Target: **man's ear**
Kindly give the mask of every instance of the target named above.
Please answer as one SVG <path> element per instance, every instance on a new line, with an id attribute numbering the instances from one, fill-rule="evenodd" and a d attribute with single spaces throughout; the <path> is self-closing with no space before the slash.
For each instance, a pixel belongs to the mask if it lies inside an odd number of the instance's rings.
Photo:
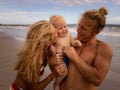
<path id="1" fill-rule="evenodd" d="M 97 29 L 95 32 L 95 34 L 99 34 L 101 31 L 101 29 Z"/>

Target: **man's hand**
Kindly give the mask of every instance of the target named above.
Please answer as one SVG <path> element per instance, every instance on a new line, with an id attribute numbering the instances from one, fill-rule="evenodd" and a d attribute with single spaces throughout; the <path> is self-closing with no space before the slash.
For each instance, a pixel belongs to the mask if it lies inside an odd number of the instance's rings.
<path id="1" fill-rule="evenodd" d="M 70 46 L 64 46 L 63 49 L 62 49 L 64 54 L 72 61 L 77 57 L 78 57 L 78 56 L 74 48 Z"/>

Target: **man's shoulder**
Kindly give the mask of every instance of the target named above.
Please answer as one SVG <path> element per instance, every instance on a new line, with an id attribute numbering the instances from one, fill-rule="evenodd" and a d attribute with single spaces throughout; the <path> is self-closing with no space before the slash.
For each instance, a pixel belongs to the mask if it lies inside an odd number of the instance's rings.
<path id="1" fill-rule="evenodd" d="M 98 41 L 97 48 L 98 51 L 106 53 L 105 52 L 107 53 L 108 52 L 112 53 L 112 48 L 109 43 L 107 43 L 103 41 Z"/>
<path id="2" fill-rule="evenodd" d="M 98 44 L 97 42 L 98 47 L 107 47 L 105 48 L 109 47 L 110 48 L 111 47 L 109 43 L 102 41 L 98 40 Z"/>

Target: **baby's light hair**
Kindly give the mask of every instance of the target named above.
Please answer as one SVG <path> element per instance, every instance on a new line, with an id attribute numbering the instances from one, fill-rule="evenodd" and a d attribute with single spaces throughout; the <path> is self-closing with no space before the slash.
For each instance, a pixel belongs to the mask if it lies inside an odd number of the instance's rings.
<path id="1" fill-rule="evenodd" d="M 55 15 L 51 16 L 49 21 L 55 28 L 57 23 L 58 22 L 62 20 L 63 21 L 64 20 L 65 22 L 65 20 L 62 16 L 58 15 Z"/>

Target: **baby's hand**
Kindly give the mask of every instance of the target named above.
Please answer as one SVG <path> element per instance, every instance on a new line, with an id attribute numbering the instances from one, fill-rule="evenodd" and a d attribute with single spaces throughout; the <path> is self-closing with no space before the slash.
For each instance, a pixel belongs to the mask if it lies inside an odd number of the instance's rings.
<path id="1" fill-rule="evenodd" d="M 75 47 L 81 47 L 82 45 L 82 44 L 79 40 L 75 40 L 74 43 L 75 43 Z"/>

